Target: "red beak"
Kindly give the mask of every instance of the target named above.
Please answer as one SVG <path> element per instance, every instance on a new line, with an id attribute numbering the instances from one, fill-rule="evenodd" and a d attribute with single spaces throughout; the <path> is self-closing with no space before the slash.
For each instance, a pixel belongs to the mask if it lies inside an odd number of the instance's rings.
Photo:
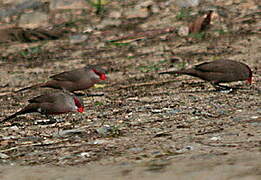
<path id="1" fill-rule="evenodd" d="M 84 112 L 84 107 L 80 107 L 76 110 L 81 113 Z"/>
<path id="2" fill-rule="evenodd" d="M 105 74 L 101 74 L 100 77 L 101 80 L 106 80 L 107 78 Z"/>
<path id="3" fill-rule="evenodd" d="M 247 80 L 247 81 L 250 85 L 252 82 L 252 77 L 249 77 Z"/>

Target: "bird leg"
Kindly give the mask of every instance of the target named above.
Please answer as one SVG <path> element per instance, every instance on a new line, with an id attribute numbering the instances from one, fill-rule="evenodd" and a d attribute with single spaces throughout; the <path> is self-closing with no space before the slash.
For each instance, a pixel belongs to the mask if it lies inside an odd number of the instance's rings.
<path id="1" fill-rule="evenodd" d="M 49 121 L 43 120 L 41 120 L 37 122 L 37 124 L 44 125 L 52 124 L 64 121 L 61 119 L 54 118 L 54 117 L 47 114 L 44 114 L 45 116 L 48 120 Z"/>
<path id="2" fill-rule="evenodd" d="M 95 94 L 86 94 L 83 96 L 91 97 L 100 96 L 104 96 L 104 93 L 97 93 Z"/>
<path id="3" fill-rule="evenodd" d="M 220 83 L 212 82 L 211 84 L 217 91 L 224 92 L 232 92 L 233 90 L 233 88 L 226 86 L 218 84 Z"/>
<path id="4" fill-rule="evenodd" d="M 50 121 L 49 122 L 50 124 L 55 123 L 63 122 L 64 120 L 65 119 L 56 118 L 52 116 L 46 115 L 46 116 Z"/>
<path id="5" fill-rule="evenodd" d="M 74 92 L 74 95 L 78 96 L 91 97 L 100 96 L 104 96 L 104 93 L 91 94 L 77 93 Z"/>

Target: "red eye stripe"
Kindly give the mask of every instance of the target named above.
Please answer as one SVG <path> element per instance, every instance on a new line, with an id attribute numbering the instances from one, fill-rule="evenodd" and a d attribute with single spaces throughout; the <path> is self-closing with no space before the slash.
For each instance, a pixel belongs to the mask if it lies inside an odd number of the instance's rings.
<path id="1" fill-rule="evenodd" d="M 106 80 L 107 78 L 105 74 L 106 73 L 102 73 L 98 71 L 95 69 L 92 70 L 99 76 L 101 80 Z"/>
<path id="2" fill-rule="evenodd" d="M 76 106 L 78 107 L 77 111 L 80 112 L 84 112 L 84 107 L 83 106 L 78 99 L 74 97 L 74 101 Z"/>

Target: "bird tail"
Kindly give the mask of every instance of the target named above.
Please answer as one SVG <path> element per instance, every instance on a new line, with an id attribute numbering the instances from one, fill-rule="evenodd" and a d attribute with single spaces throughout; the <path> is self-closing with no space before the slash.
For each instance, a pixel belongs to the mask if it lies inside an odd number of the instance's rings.
<path id="1" fill-rule="evenodd" d="M 187 74 L 187 71 L 185 70 L 169 70 L 165 71 L 162 71 L 157 74 L 177 74 L 175 75 Z"/>
<path id="2" fill-rule="evenodd" d="M 37 112 L 37 108 L 35 104 L 30 104 L 21 110 L 11 115 L 0 121 L 2 123 L 14 118 L 19 115 L 24 114 L 30 113 Z"/>
<path id="3" fill-rule="evenodd" d="M 27 87 L 14 91 L 16 93 L 24 91 L 31 89 L 33 89 L 41 87 L 45 87 L 46 85 L 46 83 L 39 83 L 41 84 L 37 84 L 32 86 Z"/>
<path id="4" fill-rule="evenodd" d="M 5 118 L 6 119 L 1 120 L 1 123 L 5 122 L 16 117 L 16 116 L 20 114 L 20 112 L 19 112 L 12 114 L 12 115 Z"/>

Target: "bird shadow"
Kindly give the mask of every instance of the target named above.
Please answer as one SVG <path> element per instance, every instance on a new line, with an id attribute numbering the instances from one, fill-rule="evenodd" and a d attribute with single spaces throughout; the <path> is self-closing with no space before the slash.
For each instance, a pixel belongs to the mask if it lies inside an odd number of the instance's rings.
<path id="1" fill-rule="evenodd" d="M 104 96 L 104 93 L 91 94 L 87 94 L 80 92 L 78 93 L 74 93 L 74 95 L 81 97 L 98 97 L 96 96 L 100 97 L 98 96 Z"/>
<path id="2" fill-rule="evenodd" d="M 230 88 L 223 90 L 224 89 L 219 89 L 203 90 L 187 91 L 180 91 L 180 93 L 221 93 L 230 94 L 234 94 L 238 92 L 239 91 L 248 91 L 252 90 L 248 88 L 236 87 L 230 87 Z"/>

